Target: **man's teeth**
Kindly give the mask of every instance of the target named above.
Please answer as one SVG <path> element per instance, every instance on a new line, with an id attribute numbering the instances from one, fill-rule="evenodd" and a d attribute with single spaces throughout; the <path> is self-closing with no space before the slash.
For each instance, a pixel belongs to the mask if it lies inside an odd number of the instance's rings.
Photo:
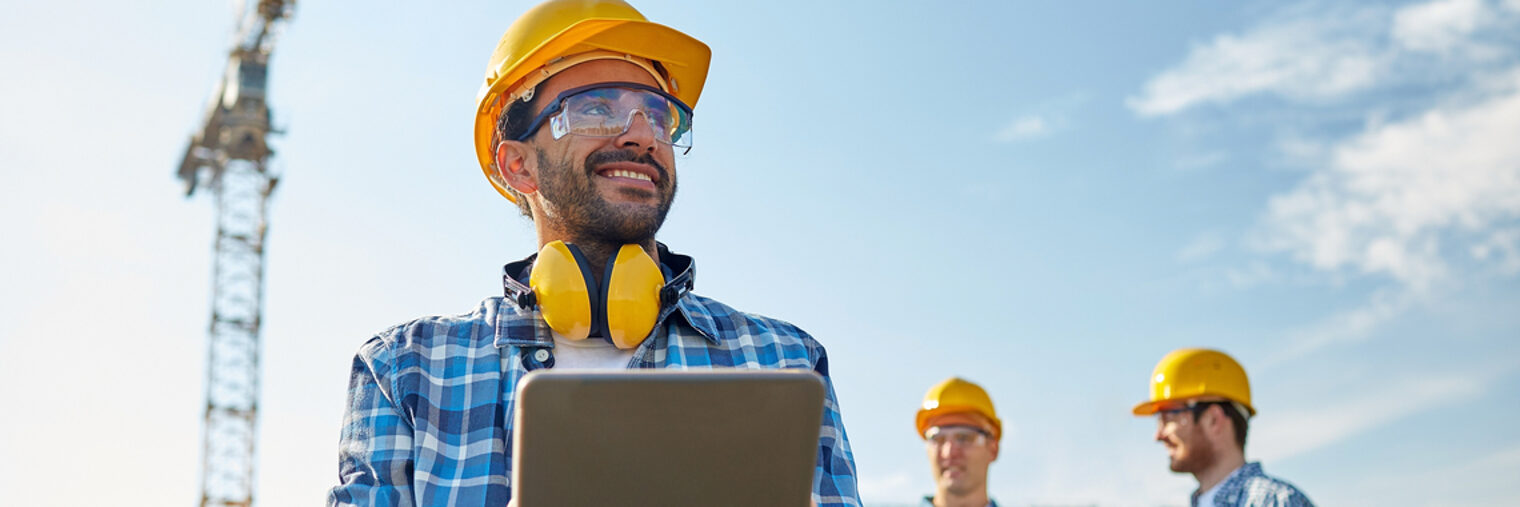
<path id="1" fill-rule="evenodd" d="M 609 176 L 616 177 L 621 177 L 653 182 L 652 180 L 648 175 L 628 170 L 613 170 L 608 173 Z"/>

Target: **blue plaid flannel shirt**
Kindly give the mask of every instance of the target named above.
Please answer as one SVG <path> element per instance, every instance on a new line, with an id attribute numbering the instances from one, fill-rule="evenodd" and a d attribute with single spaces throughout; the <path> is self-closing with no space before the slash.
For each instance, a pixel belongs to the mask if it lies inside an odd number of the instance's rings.
<path id="1" fill-rule="evenodd" d="M 1214 507 L 1313 507 L 1313 503 L 1299 490 L 1288 482 L 1265 475 L 1259 463 L 1253 462 L 1245 464 L 1222 483 L 1214 499 Z M 1201 492 L 1195 491 L 1190 502 L 1193 507 L 1198 507 L 1198 498 Z"/>
<path id="2" fill-rule="evenodd" d="M 510 444 L 516 383 L 531 370 L 553 367 L 551 331 L 534 306 L 520 303 L 528 289 L 515 279 L 533 258 L 507 265 L 506 296 L 486 299 L 473 311 L 462 315 L 426 317 L 390 329 L 363 343 L 354 359 L 339 455 L 339 484 L 328 493 L 328 505 L 447 506 L 504 506 L 510 498 L 512 464 Z M 719 302 L 691 293 L 692 259 L 673 254 L 660 245 L 661 262 L 676 271 L 661 294 L 676 303 L 665 306 L 650 337 L 636 349 L 628 368 L 708 369 L 729 367 L 754 369 L 807 368 L 823 376 L 827 389 L 812 495 L 818 506 L 860 506 L 854 463 L 833 388 L 824 347 L 801 329 L 782 321 L 740 312 Z"/>

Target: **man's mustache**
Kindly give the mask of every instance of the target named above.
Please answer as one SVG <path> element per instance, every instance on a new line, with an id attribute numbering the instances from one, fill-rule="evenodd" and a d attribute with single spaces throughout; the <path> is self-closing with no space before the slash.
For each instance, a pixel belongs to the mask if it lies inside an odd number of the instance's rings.
<path id="1" fill-rule="evenodd" d="M 662 184 L 668 181 L 668 173 L 665 167 L 658 162 L 647 152 L 642 153 L 634 150 L 610 149 L 595 152 L 588 156 L 585 164 L 589 171 L 594 174 L 600 166 L 615 162 L 631 162 L 644 164 L 654 168 L 659 173 L 659 179 Z"/>

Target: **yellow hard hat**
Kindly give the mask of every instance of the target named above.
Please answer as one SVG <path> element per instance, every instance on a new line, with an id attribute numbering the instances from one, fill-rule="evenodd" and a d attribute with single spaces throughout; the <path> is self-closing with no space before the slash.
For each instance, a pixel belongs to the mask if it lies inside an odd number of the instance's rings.
<path id="1" fill-rule="evenodd" d="M 482 170 L 501 194 L 511 200 L 512 196 L 493 175 L 494 155 L 491 143 L 499 115 L 510 101 L 532 90 L 523 83 L 536 84 L 556 72 L 568 67 L 565 57 L 595 52 L 631 61 L 651 71 L 663 89 L 690 107 L 695 106 L 705 83 L 711 52 L 707 44 L 671 28 L 650 22 L 632 6 L 621 0 L 550 0 L 534 7 L 517 19 L 504 33 L 490 59 L 483 84 L 478 93 L 474 132 L 475 147 Z"/>
<path id="2" fill-rule="evenodd" d="M 1147 416 L 1156 413 L 1160 407 L 1168 402 L 1185 400 L 1203 397 L 1217 397 L 1239 403 L 1253 416 L 1257 413 L 1252 405 L 1249 383 L 1244 369 L 1230 356 L 1220 351 L 1197 348 L 1184 348 L 1168 353 L 1156 366 L 1150 379 L 1151 399 L 1135 406 L 1132 413 L 1138 416 Z"/>
<path id="3" fill-rule="evenodd" d="M 944 416 L 959 414 L 975 414 L 985 418 L 991 427 L 991 436 L 995 441 L 1001 437 L 1001 422 L 997 415 L 990 397 L 979 385 L 957 377 L 952 377 L 933 386 L 926 394 L 921 407 L 916 414 L 916 428 L 921 439 L 929 428 L 931 420 Z"/>

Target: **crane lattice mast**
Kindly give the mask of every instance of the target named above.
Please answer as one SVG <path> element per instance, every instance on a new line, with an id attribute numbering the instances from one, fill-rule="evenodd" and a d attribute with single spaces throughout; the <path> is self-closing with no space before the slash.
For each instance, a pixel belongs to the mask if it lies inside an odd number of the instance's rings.
<path id="1" fill-rule="evenodd" d="M 263 0 L 238 5 L 238 29 L 225 73 L 208 106 L 204 125 L 193 135 L 176 175 L 183 181 L 187 198 L 200 188 L 214 193 L 217 231 L 214 242 L 212 309 L 209 335 L 201 506 L 248 506 L 252 505 L 259 380 L 259 362 L 264 246 L 268 200 L 279 178 L 267 166 L 273 153 L 266 141 L 273 131 L 266 99 L 267 69 L 276 29 L 292 15 L 295 1 Z"/>

